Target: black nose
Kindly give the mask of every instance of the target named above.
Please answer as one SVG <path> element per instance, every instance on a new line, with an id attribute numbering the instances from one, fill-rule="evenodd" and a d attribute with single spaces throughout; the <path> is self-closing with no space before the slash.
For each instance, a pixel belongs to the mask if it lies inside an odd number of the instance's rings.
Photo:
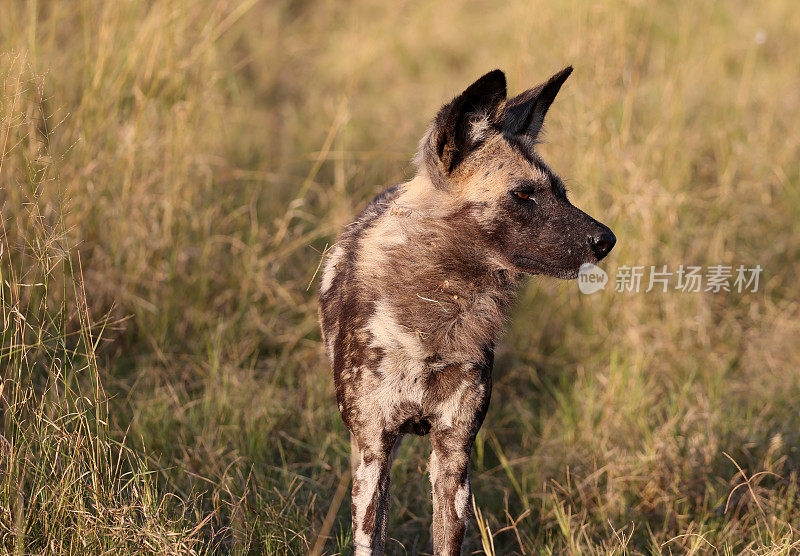
<path id="1" fill-rule="evenodd" d="M 596 233 L 588 237 L 588 241 L 591 248 L 598 261 L 604 258 L 613 248 L 616 242 L 616 237 L 610 229 L 604 227 Z"/>

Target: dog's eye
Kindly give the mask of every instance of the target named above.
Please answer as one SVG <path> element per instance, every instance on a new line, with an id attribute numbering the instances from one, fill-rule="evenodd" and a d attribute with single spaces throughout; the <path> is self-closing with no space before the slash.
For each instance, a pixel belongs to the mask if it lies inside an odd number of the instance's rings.
<path id="1" fill-rule="evenodd" d="M 532 193 L 524 191 L 512 191 L 513 195 L 522 200 L 526 200 L 535 201 L 533 197 Z"/>

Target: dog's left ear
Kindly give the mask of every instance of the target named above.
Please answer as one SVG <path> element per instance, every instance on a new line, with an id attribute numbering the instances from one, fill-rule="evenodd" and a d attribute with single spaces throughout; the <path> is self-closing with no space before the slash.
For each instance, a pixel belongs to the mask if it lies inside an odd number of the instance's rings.
<path id="1" fill-rule="evenodd" d="M 534 142 L 542 127 L 546 113 L 554 100 L 562 85 L 573 71 L 573 66 L 569 66 L 554 75 L 547 81 L 507 101 L 504 128 L 504 135 L 512 137 L 525 136 Z"/>
<path id="2" fill-rule="evenodd" d="M 434 124 L 433 137 L 436 153 L 445 172 L 450 173 L 464 158 L 479 139 L 474 132 L 481 127 L 481 120 L 490 125 L 490 119 L 496 118 L 502 104 L 506 98 L 506 81 L 504 73 L 499 70 L 493 70 L 477 80 L 452 101 L 441 109 Z"/>

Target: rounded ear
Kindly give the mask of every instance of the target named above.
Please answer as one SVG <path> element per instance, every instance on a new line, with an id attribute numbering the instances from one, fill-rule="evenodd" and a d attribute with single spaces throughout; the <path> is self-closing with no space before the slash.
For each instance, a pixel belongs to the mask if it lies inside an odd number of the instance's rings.
<path id="1" fill-rule="evenodd" d="M 572 66 L 569 66 L 554 75 L 547 81 L 507 101 L 504 128 L 504 134 L 513 137 L 524 136 L 535 141 L 542 127 L 546 113 L 551 105 L 565 80 L 569 77 L 573 70 Z"/>
<path id="2" fill-rule="evenodd" d="M 458 96 L 440 110 L 434 123 L 433 134 L 435 149 L 444 170 L 449 173 L 460 163 L 477 141 L 470 129 L 472 122 L 479 118 L 488 118 L 492 124 L 498 118 L 499 110 L 506 97 L 506 81 L 504 73 L 499 70 L 493 70 L 477 80 Z"/>

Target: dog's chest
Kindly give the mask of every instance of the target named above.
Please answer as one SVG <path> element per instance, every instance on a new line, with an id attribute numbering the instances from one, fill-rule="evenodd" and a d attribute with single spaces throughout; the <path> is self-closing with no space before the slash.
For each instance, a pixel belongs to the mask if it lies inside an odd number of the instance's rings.
<path id="1" fill-rule="evenodd" d="M 444 428 L 462 420 L 462 415 L 474 415 L 476 407 L 482 404 L 490 389 L 488 368 L 484 365 L 467 362 L 444 363 L 440 361 L 426 361 L 392 360 L 390 355 L 380 367 L 373 372 L 361 375 L 363 382 L 358 389 L 360 393 L 356 398 L 358 404 L 370 406 L 377 411 L 387 426 L 406 433 L 426 434 L 432 425 Z"/>

